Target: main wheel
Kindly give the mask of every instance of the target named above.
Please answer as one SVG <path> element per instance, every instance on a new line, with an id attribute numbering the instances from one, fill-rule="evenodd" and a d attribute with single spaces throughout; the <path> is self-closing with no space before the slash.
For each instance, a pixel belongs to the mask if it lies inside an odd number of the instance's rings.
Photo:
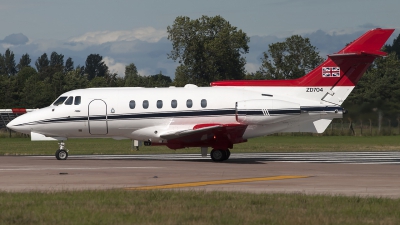
<path id="1" fill-rule="evenodd" d="M 226 156 L 227 154 L 225 150 L 215 149 L 213 149 L 210 154 L 213 161 L 216 162 L 220 162 L 226 159 Z"/>
<path id="2" fill-rule="evenodd" d="M 229 159 L 229 158 L 231 154 L 231 153 L 229 149 L 228 149 L 224 152 L 226 152 L 226 156 L 225 160 Z"/>
<path id="3" fill-rule="evenodd" d="M 55 155 L 58 161 L 59 160 L 66 160 L 68 157 L 68 152 L 65 150 L 57 150 L 55 154 Z"/>

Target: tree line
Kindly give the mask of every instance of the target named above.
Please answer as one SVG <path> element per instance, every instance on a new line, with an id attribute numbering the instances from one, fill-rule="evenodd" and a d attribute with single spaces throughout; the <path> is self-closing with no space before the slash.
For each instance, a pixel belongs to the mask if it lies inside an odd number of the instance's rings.
<path id="1" fill-rule="evenodd" d="M 121 77 L 110 71 L 99 54 L 90 54 L 87 58 L 84 65 L 75 65 L 71 58 L 64 59 L 64 55 L 53 51 L 49 56 L 45 53 L 38 57 L 32 68 L 29 54 L 22 55 L 17 65 L 13 52 L 7 48 L 4 54 L 0 54 L 0 108 L 10 108 L 14 107 L 35 108 L 47 106 L 62 93 L 73 89 L 93 87 L 128 87 L 132 86 L 151 87 L 183 86 L 189 82 L 201 86 L 208 86 L 212 81 L 222 80 L 255 79 L 259 80 L 270 79 L 294 79 L 303 76 L 325 60 L 319 56 L 318 49 L 311 44 L 310 40 L 299 35 L 294 35 L 280 42 L 270 44 L 261 57 L 262 63 L 258 71 L 249 74 L 245 70 L 245 54 L 249 52 L 249 45 L 250 39 L 245 32 L 232 25 L 220 16 L 211 17 L 205 16 L 195 19 L 184 16 L 179 16 L 174 20 L 173 24 L 167 27 L 168 38 L 172 44 L 172 51 L 166 56 L 178 63 L 174 80 L 160 73 L 155 75 L 145 76 L 139 74 L 134 63 L 127 65 L 125 69 L 125 76 Z M 360 81 L 356 88 L 345 102 L 344 106 L 350 109 L 350 113 L 370 115 L 382 112 L 393 117 L 400 116 L 400 63 L 398 57 L 400 53 L 400 34 L 391 45 L 384 46 L 383 50 L 389 53 L 388 57 L 377 59 Z"/>
<path id="2" fill-rule="evenodd" d="M 110 72 L 101 55 L 97 54 L 90 54 L 87 58 L 83 66 L 79 65 L 75 67 L 72 58 L 64 59 L 64 55 L 56 52 L 52 52 L 49 58 L 45 52 L 34 62 L 35 67 L 31 67 L 31 59 L 29 54 L 24 54 L 16 65 L 14 53 L 7 48 L 4 54 L 0 54 L 0 108 L 41 108 L 49 105 L 60 95 L 65 92 L 75 89 L 97 87 L 115 87 L 132 86 L 151 87 L 155 86 L 160 87 L 168 87 L 172 82 L 170 77 L 160 74 L 149 76 L 140 76 L 137 71 L 136 67 L 133 63 L 126 66 L 125 77 L 120 77 L 115 73 Z"/>

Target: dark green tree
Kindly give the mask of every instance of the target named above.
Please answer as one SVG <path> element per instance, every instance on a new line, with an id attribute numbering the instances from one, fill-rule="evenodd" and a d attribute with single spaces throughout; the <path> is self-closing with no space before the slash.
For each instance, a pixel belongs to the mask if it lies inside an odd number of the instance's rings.
<path id="1" fill-rule="evenodd" d="M 160 72 L 160 73 L 155 75 L 151 75 L 147 77 L 146 76 L 148 85 L 145 86 L 147 87 L 167 87 L 171 86 L 172 81 L 170 77 L 168 76 L 163 75 L 161 71 Z"/>
<path id="2" fill-rule="evenodd" d="M 20 103 L 19 107 L 32 108 L 40 108 L 48 106 L 55 100 L 52 94 L 51 93 L 51 85 L 48 81 L 48 79 L 44 80 L 44 81 L 40 79 L 39 74 L 35 74 L 30 77 L 26 80 L 25 84 L 23 87 L 23 92 L 21 96 Z"/>
<path id="3" fill-rule="evenodd" d="M 0 92 L 1 100 L 0 100 L 2 107 L 0 108 L 15 108 L 22 107 L 20 99 L 21 99 L 20 93 L 18 93 L 18 88 L 19 88 L 17 84 L 16 79 L 14 76 L 10 77 L 6 75 L 2 75 L 1 77 L 0 75 Z"/>
<path id="4" fill-rule="evenodd" d="M 87 74 L 85 74 L 85 67 L 83 66 L 78 65 L 75 69 L 75 70 L 79 69 L 81 76 L 87 76 Z"/>
<path id="5" fill-rule="evenodd" d="M 182 86 L 187 83 L 193 83 L 203 86 L 209 85 L 209 83 L 216 80 L 237 79 L 241 79 L 245 76 L 245 71 L 244 67 L 246 63 L 245 58 L 241 56 L 249 51 L 248 43 L 250 39 L 244 32 L 231 25 L 230 23 L 220 16 L 211 17 L 203 16 L 199 19 L 191 20 L 189 17 L 179 16 L 175 20 L 172 26 L 167 26 L 168 39 L 172 41 L 173 49 L 168 57 L 180 63 L 175 74 L 175 85 Z"/>
<path id="6" fill-rule="evenodd" d="M 364 75 L 360 80 L 353 91 L 345 101 L 344 106 L 352 110 L 348 110 L 354 114 L 352 115 L 364 113 L 371 113 L 375 110 L 382 110 L 387 116 L 391 116 L 396 119 L 400 114 L 400 63 L 394 51 L 387 56 L 388 57 L 376 59 L 372 66 Z"/>
<path id="7" fill-rule="evenodd" d="M 46 72 L 47 73 L 46 75 L 48 78 L 49 76 L 51 80 L 53 79 L 55 74 L 58 73 L 64 73 L 64 55 L 62 54 L 58 54 L 58 53 L 53 51 L 52 53 L 51 53 L 49 66 Z"/>
<path id="8" fill-rule="evenodd" d="M 56 52 L 52 52 L 50 58 L 50 66 L 55 67 L 63 67 L 64 65 L 64 55 L 60 54 L 59 54 Z"/>
<path id="9" fill-rule="evenodd" d="M 86 88 L 87 87 L 89 82 L 86 77 L 81 75 L 81 68 L 77 67 L 77 68 L 71 71 L 67 72 L 64 78 L 65 83 L 64 90 L 64 91 L 68 91 L 76 89 Z"/>
<path id="10" fill-rule="evenodd" d="M 8 49 L 7 49 L 4 55 L 4 73 L 10 76 L 15 75 L 17 73 L 17 69 L 16 66 L 14 53 Z"/>
<path id="11" fill-rule="evenodd" d="M 125 85 L 123 86 L 130 87 L 142 87 L 143 85 L 143 77 L 141 77 L 138 73 L 137 69 L 134 63 L 131 63 L 125 67 Z"/>
<path id="12" fill-rule="evenodd" d="M 293 35 L 285 40 L 284 42 L 279 42 L 271 44 L 269 46 L 268 52 L 263 52 L 262 63 L 259 72 L 264 75 L 264 79 L 295 79 L 303 76 L 323 62 L 323 58 L 319 56 L 316 47 L 312 46 L 308 38 L 304 38 L 298 35 Z"/>
<path id="13" fill-rule="evenodd" d="M 109 71 L 107 71 L 104 77 L 106 81 L 108 87 L 118 87 L 119 83 L 118 78 L 118 74 L 116 73 L 112 73 Z"/>
<path id="14" fill-rule="evenodd" d="M 65 74 L 62 72 L 55 72 L 52 76 L 52 78 L 50 82 L 52 88 L 52 92 L 51 93 L 52 99 L 55 99 L 60 95 L 66 91 L 64 87 L 65 83 Z"/>
<path id="15" fill-rule="evenodd" d="M 94 78 L 89 82 L 88 86 L 89 88 L 100 87 L 108 87 L 107 81 L 105 77 L 96 77 Z"/>
<path id="16" fill-rule="evenodd" d="M 70 57 L 66 60 L 64 68 L 64 73 L 66 73 L 70 72 L 74 70 L 74 63 L 71 57 Z"/>
<path id="17" fill-rule="evenodd" d="M 19 64 L 18 63 L 17 67 L 19 71 L 23 69 L 25 67 L 30 67 L 31 60 L 29 55 L 27 52 L 25 55 L 24 53 L 20 59 Z"/>
<path id="18" fill-rule="evenodd" d="M 125 81 L 124 77 L 118 76 L 117 77 L 115 83 L 116 87 L 124 87 L 125 85 Z"/>
<path id="19" fill-rule="evenodd" d="M 179 65 L 176 69 L 175 73 L 175 77 L 173 82 L 174 86 L 183 86 L 186 84 L 191 83 L 196 84 L 196 82 L 191 82 L 193 81 L 193 77 L 190 75 L 193 73 L 188 73 L 189 70 L 190 72 L 190 67 L 185 65 Z"/>
<path id="20" fill-rule="evenodd" d="M 0 53 L 0 75 L 6 75 L 6 69 L 4 56 Z"/>
<path id="21" fill-rule="evenodd" d="M 400 34 L 393 40 L 393 44 L 391 45 L 385 45 L 384 49 L 385 49 L 386 52 L 390 53 L 395 52 L 395 53 L 399 59 L 400 55 Z"/>
<path id="22" fill-rule="evenodd" d="M 50 62 L 49 61 L 48 57 L 46 53 L 43 54 L 39 57 L 38 58 L 35 63 L 36 68 L 39 73 L 40 73 L 47 67 L 48 67 Z"/>
<path id="23" fill-rule="evenodd" d="M 108 68 L 106 64 L 102 61 L 103 59 L 103 57 L 98 54 L 90 54 L 87 58 L 85 64 L 85 73 L 87 74 L 89 82 L 90 81 L 96 77 L 104 77 L 108 71 Z"/>
<path id="24" fill-rule="evenodd" d="M 37 71 L 33 68 L 29 66 L 25 66 L 27 67 L 24 67 L 17 73 L 15 82 L 16 86 L 15 90 L 19 96 L 23 92 L 23 88 L 24 88 L 27 81 L 30 77 L 35 76 L 37 77 L 38 76 Z"/>
<path id="25" fill-rule="evenodd" d="M 261 80 L 265 79 L 265 77 L 263 73 L 259 71 L 258 71 L 254 73 L 247 73 L 244 79 L 247 80 Z"/>

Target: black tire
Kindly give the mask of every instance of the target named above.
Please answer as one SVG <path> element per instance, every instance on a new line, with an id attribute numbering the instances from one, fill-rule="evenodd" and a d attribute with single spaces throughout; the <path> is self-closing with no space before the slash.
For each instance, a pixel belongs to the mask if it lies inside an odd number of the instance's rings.
<path id="1" fill-rule="evenodd" d="M 226 151 L 226 159 L 225 160 L 229 159 L 229 158 L 231 154 L 230 150 L 228 148 Z"/>
<path id="2" fill-rule="evenodd" d="M 57 150 L 55 154 L 55 156 L 57 159 L 58 160 L 66 160 L 68 157 L 68 152 L 65 150 Z"/>
<path id="3" fill-rule="evenodd" d="M 210 154 L 213 161 L 216 162 L 220 162 L 224 160 L 225 160 L 226 156 L 226 151 L 218 149 L 213 149 Z"/>

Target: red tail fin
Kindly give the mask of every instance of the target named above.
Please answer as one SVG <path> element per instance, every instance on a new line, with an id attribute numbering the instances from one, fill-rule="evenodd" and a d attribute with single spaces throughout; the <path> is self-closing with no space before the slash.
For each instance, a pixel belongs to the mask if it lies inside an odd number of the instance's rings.
<path id="1" fill-rule="evenodd" d="M 305 76 L 294 80 L 251 80 L 229 81 L 224 81 L 212 82 L 210 86 L 308 86 L 320 86 L 318 87 L 326 86 L 330 87 L 335 86 L 355 86 L 361 77 L 374 60 L 377 57 L 386 55 L 386 53 L 379 51 L 393 32 L 395 29 L 382 29 L 378 28 L 369 31 L 357 39 L 335 54 L 329 55 L 327 60 Z"/>

